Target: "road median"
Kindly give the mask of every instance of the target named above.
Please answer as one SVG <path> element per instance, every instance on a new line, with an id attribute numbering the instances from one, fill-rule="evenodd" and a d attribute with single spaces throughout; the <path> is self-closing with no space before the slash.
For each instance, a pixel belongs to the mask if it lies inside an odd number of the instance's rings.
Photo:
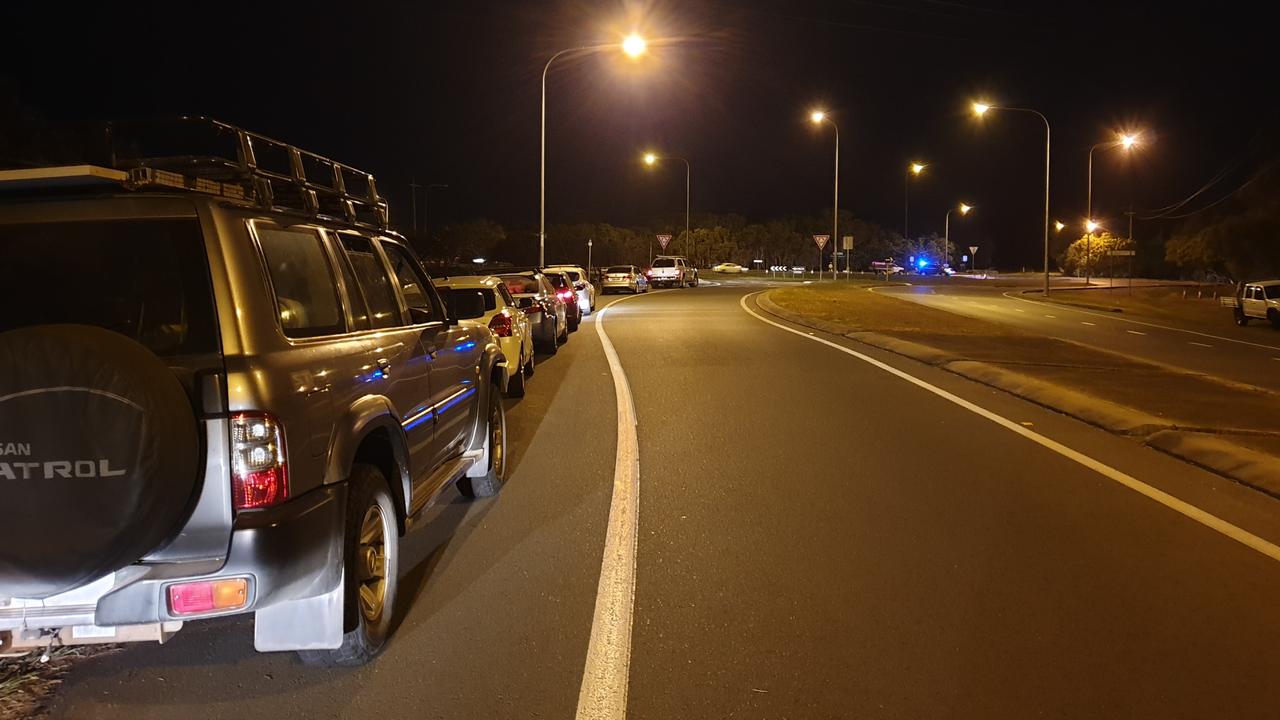
<path id="1" fill-rule="evenodd" d="M 818 287 L 776 289 L 757 296 L 761 309 L 790 322 L 840 336 L 937 367 L 1137 441 L 1280 499 L 1280 402 L 1273 393 L 1127 357 L 867 291 L 866 287 Z"/>

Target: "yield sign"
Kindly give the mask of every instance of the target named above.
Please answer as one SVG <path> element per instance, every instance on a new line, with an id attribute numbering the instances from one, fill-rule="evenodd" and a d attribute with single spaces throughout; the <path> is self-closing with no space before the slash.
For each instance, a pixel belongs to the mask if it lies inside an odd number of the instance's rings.
<path id="1" fill-rule="evenodd" d="M 822 250 L 830 239 L 830 235 L 814 235 L 813 238 L 819 249 Z"/>
<path id="2" fill-rule="evenodd" d="M 669 234 L 660 234 L 656 236 L 661 248 L 661 249 L 665 250 L 667 246 L 672 239 L 673 236 Z"/>
<path id="3" fill-rule="evenodd" d="M 969 246 L 970 256 L 976 255 L 976 251 L 980 248 L 977 246 Z"/>

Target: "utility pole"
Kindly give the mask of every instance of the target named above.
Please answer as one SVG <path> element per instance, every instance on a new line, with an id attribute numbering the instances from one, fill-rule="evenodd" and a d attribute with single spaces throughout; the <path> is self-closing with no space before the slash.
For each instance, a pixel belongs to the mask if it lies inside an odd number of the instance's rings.
<path id="1" fill-rule="evenodd" d="M 412 224 L 412 228 L 415 235 L 417 234 L 418 230 L 416 203 L 417 191 L 421 186 L 411 179 L 409 186 L 411 190 Z"/>

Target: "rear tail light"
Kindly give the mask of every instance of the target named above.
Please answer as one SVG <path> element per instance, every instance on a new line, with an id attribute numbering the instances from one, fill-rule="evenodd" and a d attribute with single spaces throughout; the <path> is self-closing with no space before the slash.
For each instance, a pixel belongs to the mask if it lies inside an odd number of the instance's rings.
<path id="1" fill-rule="evenodd" d="M 566 300 L 571 299 L 574 295 L 573 291 L 566 289 L 560 291 L 557 293 L 559 297 Z"/>
<path id="2" fill-rule="evenodd" d="M 489 327 L 496 336 L 503 337 L 511 337 L 513 332 L 513 324 L 511 318 L 504 313 L 499 313 L 490 320 Z"/>
<path id="3" fill-rule="evenodd" d="M 539 304 L 536 303 L 524 308 L 524 312 L 528 315 L 532 315 L 537 314 L 543 312 L 543 307 Z"/>
<path id="4" fill-rule="evenodd" d="M 248 581 L 244 578 L 232 578 L 232 579 L 201 581 L 170 585 L 168 589 L 168 597 L 170 613 L 175 616 L 190 615 L 243 608 L 248 603 Z"/>
<path id="5" fill-rule="evenodd" d="M 284 431 L 273 416 L 263 413 L 239 413 L 231 418 L 232 493 L 234 509 L 241 510 L 264 508 L 283 502 L 288 497 L 288 478 Z"/>

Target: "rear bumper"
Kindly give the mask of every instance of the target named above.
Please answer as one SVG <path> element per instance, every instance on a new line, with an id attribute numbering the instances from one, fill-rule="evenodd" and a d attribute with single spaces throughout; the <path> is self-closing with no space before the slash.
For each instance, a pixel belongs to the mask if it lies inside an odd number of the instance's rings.
<path id="1" fill-rule="evenodd" d="M 225 564 L 216 573 L 189 574 L 186 562 L 129 566 L 80 588 L 43 600 L 13 599 L 0 606 L 0 631 L 13 631 L 15 636 L 37 634 L 42 629 L 99 627 L 104 633 L 116 626 L 149 625 L 180 626 L 181 622 L 254 611 L 278 603 L 321 595 L 341 583 L 343 575 L 343 544 L 346 485 L 342 483 L 313 490 L 276 508 L 242 515 L 236 519 Z M 178 616 L 171 614 L 167 600 L 168 587 L 177 583 L 244 576 L 249 582 L 249 599 L 245 606 L 230 611 Z M 85 635 L 102 638 L 96 629 Z"/>

